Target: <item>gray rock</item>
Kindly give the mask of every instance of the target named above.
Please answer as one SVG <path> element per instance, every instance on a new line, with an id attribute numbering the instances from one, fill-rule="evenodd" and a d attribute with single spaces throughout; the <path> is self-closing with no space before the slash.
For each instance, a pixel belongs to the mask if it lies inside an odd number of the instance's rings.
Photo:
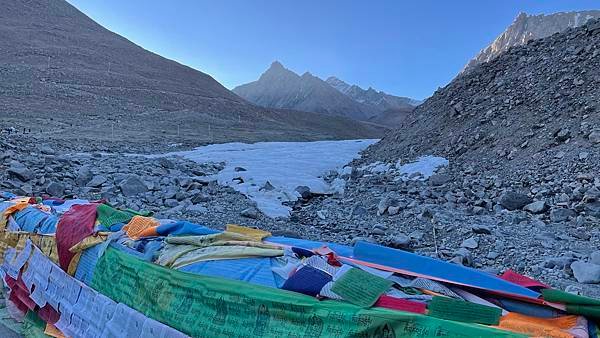
<path id="1" fill-rule="evenodd" d="M 355 204 L 351 212 L 351 216 L 355 218 L 360 217 L 366 216 L 368 212 L 367 209 L 362 206 L 358 204 Z"/>
<path id="2" fill-rule="evenodd" d="M 164 204 L 166 207 L 173 208 L 179 205 L 179 202 L 175 199 L 166 199 L 164 202 Z"/>
<path id="3" fill-rule="evenodd" d="M 441 173 L 439 174 L 435 174 L 429 177 L 428 181 L 431 186 L 440 186 L 445 184 L 449 182 L 451 179 L 450 175 Z"/>
<path id="4" fill-rule="evenodd" d="M 83 166 L 78 170 L 76 175 L 75 182 L 77 185 L 82 187 L 87 185 L 92 179 L 93 175 L 89 167 Z"/>
<path id="5" fill-rule="evenodd" d="M 590 256 L 590 262 L 597 265 L 600 265 L 600 251 L 598 250 L 593 252 L 592 252 Z"/>
<path id="6" fill-rule="evenodd" d="M 488 234 L 488 235 L 492 233 L 490 227 L 485 225 L 477 224 L 479 225 L 472 225 L 471 228 L 472 231 L 477 234 Z"/>
<path id="7" fill-rule="evenodd" d="M 562 257 L 555 257 L 547 258 L 543 263 L 544 268 L 553 269 L 564 269 L 565 267 L 570 265 L 574 260 L 574 258 L 570 257 L 560 256 Z"/>
<path id="8" fill-rule="evenodd" d="M 119 183 L 119 186 L 124 196 L 134 196 L 138 194 L 145 193 L 148 191 L 148 188 L 144 182 L 138 177 L 134 175 L 130 175 L 129 177 Z"/>
<path id="9" fill-rule="evenodd" d="M 363 237 L 360 236 L 352 238 L 351 242 L 351 246 L 353 246 L 360 242 L 376 243 L 376 241 L 374 238 L 370 237 Z"/>
<path id="10" fill-rule="evenodd" d="M 203 203 L 203 202 L 207 202 L 210 200 L 210 196 L 206 194 L 202 193 L 198 193 L 191 198 L 191 202 L 194 204 Z"/>
<path id="11" fill-rule="evenodd" d="M 16 178 L 23 182 L 26 182 L 32 179 L 34 176 L 33 172 L 28 168 L 26 166 L 19 162 L 14 161 L 10 164 L 12 165 L 7 169 L 7 173 L 9 178 Z"/>
<path id="12" fill-rule="evenodd" d="M 86 186 L 91 187 L 98 187 L 103 185 L 107 181 L 106 177 L 105 177 L 101 175 L 95 175 L 86 185 Z"/>
<path id="13" fill-rule="evenodd" d="M 392 206 L 397 205 L 397 200 L 393 197 L 388 195 L 383 198 L 382 198 L 378 204 L 377 208 L 378 212 L 378 215 L 383 215 L 387 210 L 389 206 Z"/>
<path id="14" fill-rule="evenodd" d="M 401 206 L 389 206 L 387 210 L 387 211 L 389 215 L 394 215 L 398 214 L 401 208 L 399 207 Z"/>
<path id="15" fill-rule="evenodd" d="M 46 188 L 46 192 L 50 195 L 56 197 L 61 197 L 64 195 L 65 187 L 62 183 L 56 182 L 51 182 Z"/>
<path id="16" fill-rule="evenodd" d="M 409 249 L 412 241 L 410 237 L 403 234 L 399 234 L 391 238 L 389 242 L 389 246 L 394 248 L 403 249 Z"/>
<path id="17" fill-rule="evenodd" d="M 192 205 L 187 208 L 187 211 L 191 212 L 200 213 L 204 213 L 208 212 L 208 209 L 206 207 L 199 205 Z"/>
<path id="18" fill-rule="evenodd" d="M 55 150 L 50 147 L 49 145 L 45 144 L 44 144 L 40 146 L 39 150 L 42 154 L 49 155 L 54 155 L 56 154 Z"/>
<path id="19" fill-rule="evenodd" d="M 235 166 L 234 171 L 237 172 L 247 171 L 248 170 L 242 167 L 236 167 Z"/>
<path id="20" fill-rule="evenodd" d="M 570 266 L 573 272 L 575 278 L 578 282 L 588 284 L 595 284 L 600 283 L 600 265 L 598 265 L 581 261 L 575 261 Z"/>
<path id="21" fill-rule="evenodd" d="M 241 216 L 248 218 L 254 219 L 258 219 L 260 215 L 260 211 L 255 207 L 250 207 L 241 211 Z"/>
<path id="22" fill-rule="evenodd" d="M 275 236 L 281 236 L 285 237 L 292 238 L 302 239 L 302 236 L 297 232 L 293 230 L 289 230 L 285 229 L 287 230 L 275 230 L 271 231 L 272 235 Z"/>
<path id="23" fill-rule="evenodd" d="M 175 167 L 175 163 L 171 160 L 167 158 L 163 157 L 159 157 L 158 160 L 159 165 L 164 168 L 169 169 L 174 169 Z"/>
<path id="24" fill-rule="evenodd" d="M 275 187 L 268 181 L 266 181 L 264 185 L 260 188 L 260 190 L 265 191 L 271 191 L 275 189 Z"/>
<path id="25" fill-rule="evenodd" d="M 465 240 L 461 243 L 461 247 L 470 249 L 474 249 L 478 247 L 479 245 L 478 241 L 477 239 L 472 237 Z"/>
<path id="26" fill-rule="evenodd" d="M 550 212 L 550 218 L 552 222 L 558 223 L 566 221 L 577 216 L 577 214 L 574 210 L 563 208 L 553 208 Z"/>
<path id="27" fill-rule="evenodd" d="M 596 130 L 592 132 L 591 132 L 589 136 L 588 137 L 589 141 L 594 144 L 599 144 L 600 142 L 600 130 Z"/>
<path id="28" fill-rule="evenodd" d="M 309 187 L 307 186 L 299 186 L 295 188 L 295 191 L 299 193 L 302 199 L 304 199 L 306 200 L 311 198 L 312 194 Z"/>
<path id="29" fill-rule="evenodd" d="M 536 214 L 544 213 L 548 208 L 548 207 L 545 201 L 539 200 L 541 201 L 535 201 L 526 205 L 523 209 L 531 213 Z"/>
<path id="30" fill-rule="evenodd" d="M 505 208 L 509 210 L 517 210 L 522 208 L 526 205 L 533 202 L 531 198 L 525 194 L 519 192 L 513 191 L 507 191 L 502 194 L 499 200 L 499 204 Z"/>
<path id="31" fill-rule="evenodd" d="M 585 208 L 585 210 L 586 214 L 599 218 L 600 218 L 600 201 L 594 201 L 596 202 L 586 203 Z"/>

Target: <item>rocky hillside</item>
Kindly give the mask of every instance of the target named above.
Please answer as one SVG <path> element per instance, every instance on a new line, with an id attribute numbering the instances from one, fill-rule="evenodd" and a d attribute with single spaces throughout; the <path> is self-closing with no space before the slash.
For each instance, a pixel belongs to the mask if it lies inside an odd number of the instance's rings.
<path id="1" fill-rule="evenodd" d="M 50 138 L 71 139 L 85 138 L 109 142 L 125 139 L 142 143 L 155 142 L 215 142 L 231 140 L 310 139 L 376 136 L 373 128 L 350 121 L 312 115 L 299 115 L 295 112 L 270 110 L 254 106 L 228 90 L 208 75 L 157 55 L 104 28 L 63 0 L 0 0 L 0 72 L 2 76 L 0 83 L 0 123 Z"/>
<path id="2" fill-rule="evenodd" d="M 331 115 L 344 116 L 361 120 L 366 120 L 378 112 L 375 108 L 362 104 L 341 93 L 319 78 L 307 72 L 301 76 L 287 69 L 280 62 L 274 61 L 266 72 L 262 74 L 258 80 L 253 82 L 236 87 L 232 91 L 247 100 L 261 106 L 273 108 L 282 108 L 321 113 Z"/>
<path id="3" fill-rule="evenodd" d="M 600 179 L 597 174 L 600 170 L 600 20 L 594 20 L 581 27 L 513 48 L 492 61 L 480 65 L 469 72 L 460 76 L 438 91 L 411 114 L 401 127 L 367 150 L 365 161 L 382 161 L 393 162 L 430 154 L 444 156 L 450 160 L 448 179 L 456 189 L 472 197 L 471 204 L 489 210 L 501 202 L 501 195 L 516 190 L 521 201 L 515 209 L 521 209 L 529 202 L 536 201 L 538 205 L 530 207 L 544 219 L 553 222 L 566 222 L 575 226 L 586 224 L 600 224 Z"/>
<path id="4" fill-rule="evenodd" d="M 525 13 L 521 13 L 515 18 L 514 22 L 487 47 L 480 51 L 478 55 L 468 62 L 464 70 L 469 70 L 481 63 L 490 61 L 513 46 L 525 45 L 529 40 L 544 38 L 567 29 L 581 26 L 591 19 L 600 18 L 600 10 L 588 10 L 590 11 L 564 12 L 547 15 L 529 15 Z"/>

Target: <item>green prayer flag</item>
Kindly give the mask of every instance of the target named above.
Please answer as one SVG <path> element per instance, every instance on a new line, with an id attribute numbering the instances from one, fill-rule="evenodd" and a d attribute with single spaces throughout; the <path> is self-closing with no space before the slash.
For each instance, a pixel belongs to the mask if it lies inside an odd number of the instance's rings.
<path id="1" fill-rule="evenodd" d="M 228 279 L 192 274 L 170 269 L 144 261 L 110 247 L 97 263 L 92 283 L 93 288 L 114 300 L 125 304 L 150 317 L 193 337 L 393 337 L 411 336 L 416 337 L 431 337 L 435 336 L 456 337 L 490 336 L 519 337 L 523 336 L 510 332 L 469 324 L 447 321 L 423 315 L 380 308 L 364 309 L 348 303 L 332 300 L 320 301 L 316 298 L 293 292 Z"/>
<path id="2" fill-rule="evenodd" d="M 487 306 L 446 297 L 434 296 L 432 300 L 428 305 L 429 315 L 435 317 L 450 320 L 469 323 L 477 323 L 489 325 L 498 325 L 503 311 L 499 308 Z"/>
<path id="3" fill-rule="evenodd" d="M 582 296 L 555 289 L 542 289 L 542 295 L 545 301 L 554 302 L 570 304 L 587 305 L 600 305 L 600 300 Z"/>
<path id="4" fill-rule="evenodd" d="M 598 319 L 600 319 L 600 306 L 588 305 L 581 305 L 567 304 L 566 309 L 567 313 L 571 314 L 582 315 L 588 317 L 592 317 Z"/>
<path id="5" fill-rule="evenodd" d="M 371 307 L 379 298 L 386 291 L 393 285 L 393 282 L 367 272 L 357 268 L 353 268 L 348 271 L 338 280 L 333 283 L 331 290 L 345 300 L 353 304 L 363 307 Z"/>
<path id="6" fill-rule="evenodd" d="M 21 329 L 21 336 L 28 338 L 44 338 L 51 337 L 44 333 L 45 331 L 46 324 L 36 313 L 32 311 L 28 311 L 24 318 L 23 323 Z"/>

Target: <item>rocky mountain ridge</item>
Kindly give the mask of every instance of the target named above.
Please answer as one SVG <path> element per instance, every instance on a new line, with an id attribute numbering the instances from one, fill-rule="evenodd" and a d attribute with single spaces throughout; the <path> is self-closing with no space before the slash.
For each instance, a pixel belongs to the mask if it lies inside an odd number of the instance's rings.
<path id="1" fill-rule="evenodd" d="M 333 87 L 358 102 L 376 107 L 382 112 L 389 110 L 411 110 L 423 102 L 406 97 L 401 97 L 388 94 L 382 91 L 378 91 L 371 87 L 366 90 L 356 85 L 351 85 L 336 77 L 330 76 L 325 81 Z"/>
<path id="2" fill-rule="evenodd" d="M 581 26 L 591 19 L 600 18 L 600 10 L 591 10 L 587 11 L 562 12 L 546 15 L 542 14 L 538 15 L 529 15 L 525 13 L 520 13 L 515 19 L 513 23 L 488 46 L 480 51 L 477 56 L 470 60 L 462 71 L 467 71 L 472 68 L 481 63 L 490 61 L 512 47 L 526 44 L 529 40 L 544 38 L 563 31 L 569 28 L 573 28 Z"/>
<path id="3" fill-rule="evenodd" d="M 376 110 L 368 106 L 355 101 L 335 89 L 319 78 L 307 72 L 301 75 L 295 73 L 285 68 L 280 62 L 276 61 L 271 64 L 268 70 L 263 73 L 257 81 L 242 85 L 233 89 L 234 93 L 251 102 L 260 106 L 275 108 L 281 108 L 343 116 L 361 120 L 366 120 L 375 114 Z"/>
<path id="4" fill-rule="evenodd" d="M 387 126 L 393 126 L 421 102 L 408 98 L 395 96 L 370 88 L 366 90 L 354 85 L 350 85 L 334 77 L 330 77 L 325 81 L 307 72 L 301 76 L 287 69 L 280 62 L 275 61 L 265 73 L 256 81 L 236 87 L 233 91 L 245 99 L 258 105 L 267 107 L 284 108 L 344 116 L 360 120 L 366 120 Z"/>

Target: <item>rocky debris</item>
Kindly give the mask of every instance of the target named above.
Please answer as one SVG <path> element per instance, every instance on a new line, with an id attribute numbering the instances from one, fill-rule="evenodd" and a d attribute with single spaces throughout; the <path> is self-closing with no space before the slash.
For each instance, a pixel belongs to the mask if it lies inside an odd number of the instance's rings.
<path id="1" fill-rule="evenodd" d="M 577 216 L 577 214 L 574 210 L 563 208 L 553 208 L 550 213 L 550 220 L 557 223 L 562 222 L 568 221 L 568 220 Z"/>
<path id="2" fill-rule="evenodd" d="M 475 249 L 479 246 L 478 241 L 476 238 L 470 238 L 465 240 L 461 243 L 461 247 L 463 247 L 469 249 Z"/>
<path id="3" fill-rule="evenodd" d="M 148 188 L 146 184 L 138 177 L 134 175 L 130 175 L 118 184 L 124 196 L 133 196 L 147 192 Z"/>
<path id="4" fill-rule="evenodd" d="M 52 182 L 46 187 L 46 191 L 50 196 L 61 197 L 64 195 L 65 187 L 63 184 L 56 182 Z"/>
<path id="5" fill-rule="evenodd" d="M 18 179 L 23 182 L 26 182 L 32 179 L 34 176 L 33 172 L 23 164 L 17 161 L 11 161 L 10 165 L 7 171 L 9 178 L 14 178 Z"/>
<path id="6" fill-rule="evenodd" d="M 501 195 L 499 200 L 499 204 L 508 210 L 516 210 L 521 209 L 525 206 L 532 202 L 531 198 L 525 194 L 513 191 L 507 191 Z"/>
<path id="7" fill-rule="evenodd" d="M 576 280 L 581 283 L 591 284 L 600 283 L 600 265 L 585 262 L 581 261 L 576 261 L 571 264 L 571 268 Z"/>
<path id="8" fill-rule="evenodd" d="M 548 207 L 545 201 L 536 201 L 528 204 L 523 208 L 524 210 L 534 214 L 540 214 L 545 212 L 548 208 Z"/>
<path id="9" fill-rule="evenodd" d="M 248 218 L 254 219 L 258 219 L 260 216 L 260 211 L 255 207 L 250 207 L 241 211 L 241 216 Z"/>
<path id="10" fill-rule="evenodd" d="M 311 198 L 312 194 L 309 187 L 307 186 L 297 186 L 295 190 L 300 196 L 302 199 L 307 200 Z"/>
<path id="11" fill-rule="evenodd" d="M 102 186 L 106 181 L 107 183 L 107 179 L 105 176 L 101 175 L 94 175 L 91 180 L 86 183 L 86 186 L 90 187 L 95 188 Z M 82 179 L 82 181 L 84 180 L 86 179 Z"/>
<path id="12" fill-rule="evenodd" d="M 391 238 L 391 239 L 388 245 L 391 247 L 399 249 L 406 250 L 410 249 L 410 247 L 412 240 L 409 236 L 403 234 L 399 234 Z"/>
<path id="13" fill-rule="evenodd" d="M 435 186 L 440 186 L 444 184 L 445 184 L 451 180 L 451 176 L 447 174 L 439 173 L 441 174 L 435 174 L 431 176 L 430 176 L 428 180 L 430 185 Z"/>
<path id="14" fill-rule="evenodd" d="M 599 144 L 600 142 L 600 130 L 596 130 L 592 132 L 591 132 L 588 137 L 589 141 L 594 144 Z"/>

